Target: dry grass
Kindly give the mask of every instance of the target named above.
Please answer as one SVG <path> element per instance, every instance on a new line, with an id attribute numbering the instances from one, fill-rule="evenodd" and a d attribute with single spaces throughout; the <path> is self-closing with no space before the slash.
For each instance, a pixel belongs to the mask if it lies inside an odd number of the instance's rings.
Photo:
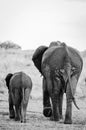
<path id="1" fill-rule="evenodd" d="M 5 85 L 5 84 L 4 80 L 7 74 L 11 72 L 12 73 L 20 71 L 23 71 L 31 77 L 33 83 L 33 87 L 32 96 L 34 98 L 39 98 L 41 96 L 42 98 L 42 94 L 41 89 L 42 89 L 41 84 L 42 78 L 40 74 L 36 68 L 35 67 L 31 59 L 32 59 L 32 55 L 34 51 L 26 51 L 18 50 L 14 50 L 8 49 L 10 50 L 0 50 L 0 62 L 1 60 L 0 65 L 0 87 L 6 86 Z"/>
<path id="2" fill-rule="evenodd" d="M 7 74 L 11 72 L 13 73 L 19 71 L 23 71 L 29 75 L 31 77 L 33 84 L 32 97 L 34 98 L 38 98 L 42 97 L 42 78 L 40 74 L 36 68 L 35 67 L 31 59 L 32 59 L 32 56 L 34 51 L 29 50 L 25 51 L 21 50 L 17 50 L 13 49 L 15 50 L 10 49 L 6 50 L 1 49 L 0 52 L 0 62 L 1 60 L 0 65 L 0 87 L 4 85 L 4 80 Z M 86 76 L 86 60 L 84 57 L 84 63 L 83 70 L 78 83 L 77 88 L 76 94 L 78 97 L 82 97 L 86 96 L 86 89 L 84 80 Z"/>

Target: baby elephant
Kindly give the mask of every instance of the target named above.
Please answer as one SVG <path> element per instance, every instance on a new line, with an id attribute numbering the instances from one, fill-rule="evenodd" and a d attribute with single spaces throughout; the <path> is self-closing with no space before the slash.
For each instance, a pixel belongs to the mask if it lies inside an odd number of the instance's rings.
<path id="1" fill-rule="evenodd" d="M 12 74 L 10 73 L 7 75 L 5 79 L 7 87 L 8 87 L 9 97 L 9 114 L 10 118 L 15 118 L 16 121 L 20 120 L 22 122 L 26 122 L 26 111 L 30 95 L 32 88 L 32 82 L 30 77 L 23 72 L 19 72 Z"/>

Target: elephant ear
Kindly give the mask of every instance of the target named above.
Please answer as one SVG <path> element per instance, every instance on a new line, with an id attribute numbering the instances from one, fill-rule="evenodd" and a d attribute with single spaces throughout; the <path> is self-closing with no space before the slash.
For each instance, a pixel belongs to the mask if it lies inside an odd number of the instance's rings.
<path id="1" fill-rule="evenodd" d="M 44 52 L 49 48 L 45 46 L 41 46 L 37 48 L 34 53 L 32 57 L 32 62 L 33 60 L 34 64 L 41 74 L 42 74 L 41 65 L 42 57 L 44 53 Z"/>
<path id="2" fill-rule="evenodd" d="M 10 73 L 8 74 L 7 75 L 5 79 L 6 83 L 6 84 L 8 88 L 9 91 L 9 86 L 10 80 L 13 75 L 14 74 Z"/>

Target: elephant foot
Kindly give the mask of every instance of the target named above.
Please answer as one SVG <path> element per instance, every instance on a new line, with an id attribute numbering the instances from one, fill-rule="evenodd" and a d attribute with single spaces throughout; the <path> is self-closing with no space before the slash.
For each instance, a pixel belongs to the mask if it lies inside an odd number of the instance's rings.
<path id="1" fill-rule="evenodd" d="M 64 123 L 64 121 L 65 120 L 61 119 L 60 118 L 59 123 Z"/>
<path id="2" fill-rule="evenodd" d="M 64 124 L 72 124 L 72 120 L 66 120 L 65 119 Z"/>
<path id="3" fill-rule="evenodd" d="M 15 117 L 15 115 L 10 115 L 10 117 L 9 115 L 10 119 L 14 119 Z"/>
<path id="4" fill-rule="evenodd" d="M 15 118 L 15 114 L 14 110 L 10 110 L 10 116 L 9 114 L 10 119 L 11 119 Z"/>
<path id="5" fill-rule="evenodd" d="M 46 117 L 51 117 L 52 113 L 52 111 L 51 107 L 45 107 L 43 110 L 43 115 Z"/>
<path id="6" fill-rule="evenodd" d="M 72 119 L 70 114 L 66 114 L 65 117 L 64 124 L 72 124 Z"/>
<path id="7" fill-rule="evenodd" d="M 15 121 L 20 121 L 20 118 L 19 117 L 15 117 Z"/>
<path id="8" fill-rule="evenodd" d="M 64 124 L 72 124 L 72 119 L 66 116 L 64 122 Z"/>
<path id="9" fill-rule="evenodd" d="M 60 115 L 60 120 L 63 120 L 63 115 Z"/>
<path id="10" fill-rule="evenodd" d="M 21 119 L 21 123 L 26 123 L 26 119 L 24 121 L 22 120 Z"/>
<path id="11" fill-rule="evenodd" d="M 52 121 L 59 121 L 59 118 L 57 117 L 51 116 L 50 119 Z"/>

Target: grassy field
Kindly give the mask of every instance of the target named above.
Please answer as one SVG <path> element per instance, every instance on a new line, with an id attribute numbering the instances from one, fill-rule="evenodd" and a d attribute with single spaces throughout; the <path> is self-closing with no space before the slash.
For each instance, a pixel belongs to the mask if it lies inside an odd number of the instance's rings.
<path id="1" fill-rule="evenodd" d="M 13 73 L 17 72 L 22 71 L 29 75 L 31 78 L 33 83 L 33 87 L 32 96 L 33 98 L 37 98 L 41 96 L 42 95 L 41 88 L 42 88 L 41 86 L 41 82 L 42 78 L 40 74 L 36 68 L 35 68 L 33 63 L 31 59 L 32 57 L 32 55 L 34 51 L 28 51 L 16 50 L 12 50 L 8 49 L 10 50 L 0 50 L 0 62 L 1 60 L 0 65 L 0 80 L 1 78 L 0 82 L 1 82 L 0 86 L 2 87 L 4 86 L 6 88 L 4 80 L 7 74 L 11 72 L 12 73 Z"/>
<path id="2" fill-rule="evenodd" d="M 35 67 L 32 61 L 32 56 L 34 52 L 34 50 L 27 50 L 25 51 L 21 50 L 17 50 L 13 49 L 15 50 L 10 49 L 6 50 L 2 49 L 0 51 L 0 87 L 5 87 L 5 83 L 4 80 L 7 74 L 11 72 L 12 73 L 18 72 L 19 71 L 23 71 L 31 77 L 33 83 L 32 98 L 37 98 L 42 96 L 42 77 L 41 75 Z M 84 80 L 86 76 L 86 59 L 84 55 L 83 60 L 84 64 L 82 73 L 79 80 L 77 87 L 77 89 L 76 93 L 79 97 L 84 96 L 86 95 L 85 92 L 86 94 L 85 86 L 85 82 Z"/>

